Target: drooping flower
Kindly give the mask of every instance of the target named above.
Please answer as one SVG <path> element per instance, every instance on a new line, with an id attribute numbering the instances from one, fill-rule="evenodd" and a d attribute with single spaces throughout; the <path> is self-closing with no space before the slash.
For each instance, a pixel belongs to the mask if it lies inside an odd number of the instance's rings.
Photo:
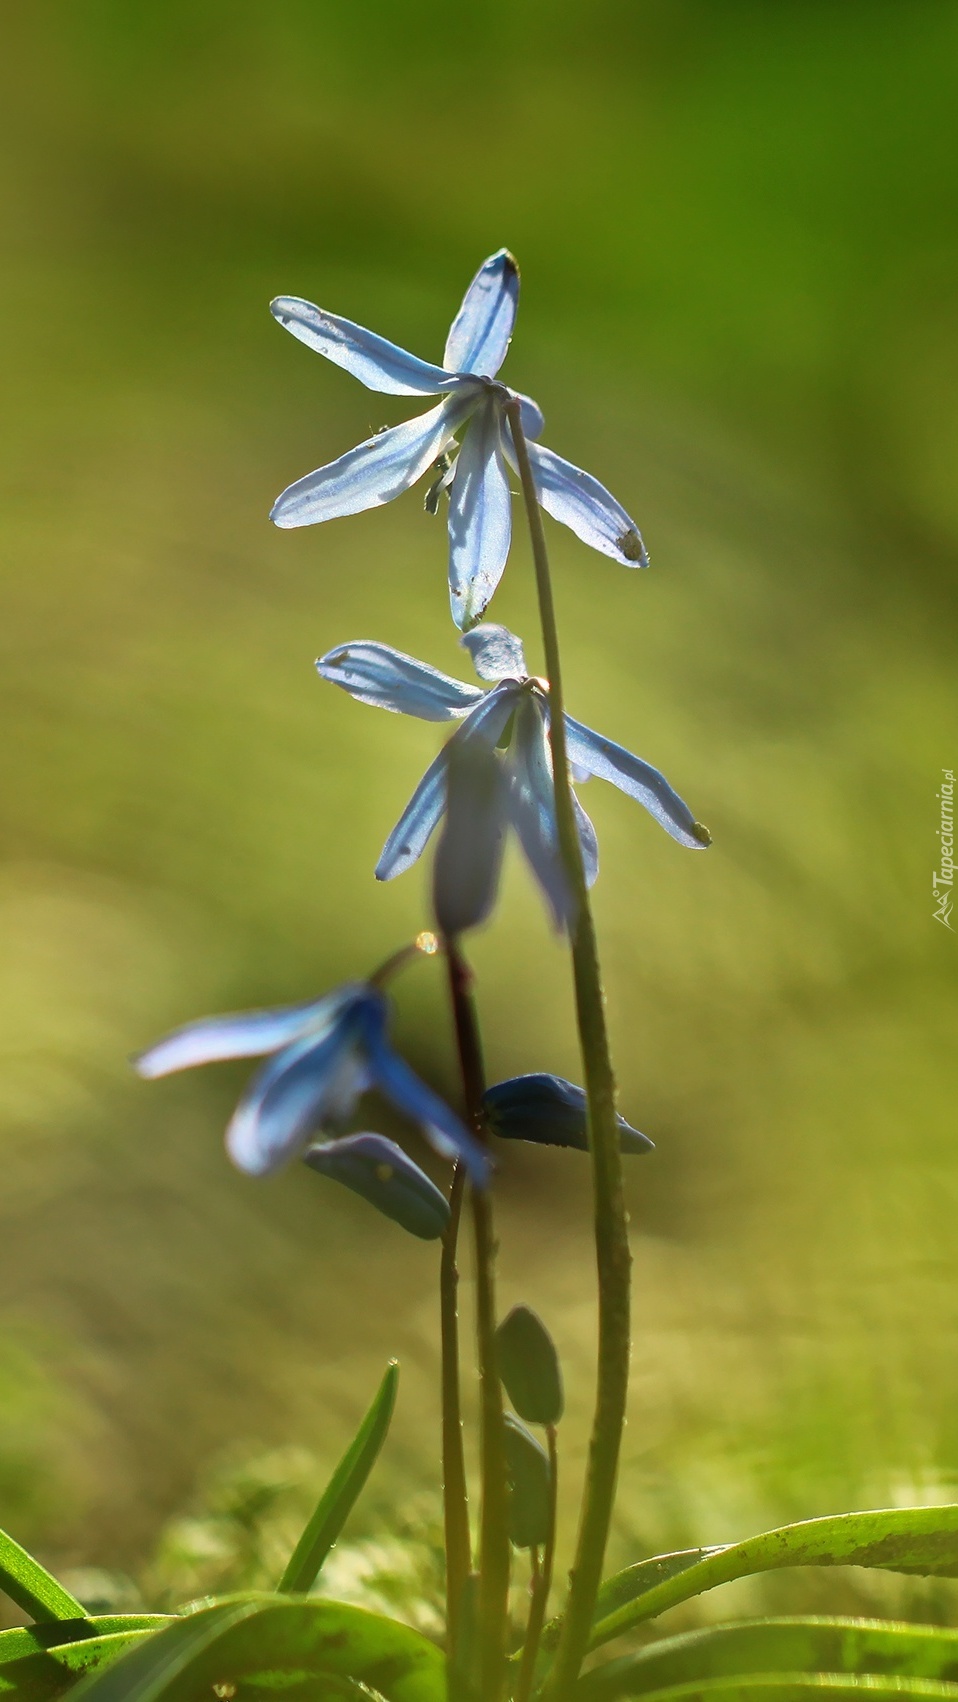
<path id="1" fill-rule="evenodd" d="M 482 1110 L 488 1126 L 497 1137 L 588 1151 L 588 1105 L 585 1090 L 556 1075 L 545 1073 L 533 1073 L 509 1079 L 490 1086 L 483 1095 Z M 654 1142 L 617 1115 L 621 1151 L 625 1154 L 640 1154 L 654 1150 Z"/>
<path id="2" fill-rule="evenodd" d="M 377 392 L 410 397 L 443 396 L 443 400 L 423 415 L 379 433 L 335 461 L 296 481 L 279 496 L 270 516 L 279 527 L 293 528 L 359 512 L 393 500 L 437 464 L 441 473 L 426 499 L 432 513 L 444 489 L 449 495 L 449 581 L 453 620 L 464 631 L 479 623 L 501 577 L 509 551 L 512 525 L 508 466 L 515 468 L 514 447 L 505 409 L 518 400 L 539 502 L 549 515 L 569 527 L 585 543 L 629 567 L 646 567 L 648 559 L 638 529 L 626 511 L 595 478 L 536 443 L 544 423 L 538 405 L 499 382 L 496 376 L 507 352 L 518 304 L 519 272 L 513 256 L 503 249 L 483 263 L 468 290 L 448 335 L 442 368 L 421 360 L 372 332 L 295 297 L 279 297 L 270 305 L 275 318 L 295 336 Z"/>
<path id="3" fill-rule="evenodd" d="M 362 1093 L 374 1087 L 421 1128 L 433 1146 L 445 1156 L 463 1160 L 477 1186 L 487 1183 L 489 1164 L 481 1145 L 440 1097 L 421 1080 L 390 1044 L 386 1033 L 387 1002 L 381 990 L 368 983 L 350 983 L 307 1003 L 205 1018 L 174 1031 L 133 1060 L 140 1075 L 149 1079 L 217 1060 L 272 1055 L 253 1077 L 241 1098 L 227 1130 L 226 1147 L 236 1167 L 252 1175 L 265 1175 L 301 1155 L 317 1132 L 336 1132 Z"/>
<path id="4" fill-rule="evenodd" d="M 385 881 L 405 871 L 419 858 L 446 808 L 448 771 L 457 754 L 476 745 L 496 754 L 504 769 L 504 783 L 498 794 L 501 830 L 512 826 L 560 929 L 569 924 L 571 899 L 560 852 L 554 800 L 547 682 L 528 675 L 520 641 L 503 626 L 487 622 L 461 638 L 486 689 L 460 682 L 386 645 L 365 640 L 335 647 L 315 664 L 322 677 L 340 686 L 358 701 L 435 722 L 458 720 L 462 723 L 427 770 L 386 844 L 374 873 Z M 674 839 L 689 849 L 704 849 L 711 837 L 659 771 L 615 743 L 565 715 L 568 756 L 575 783 L 596 776 L 608 780 L 642 804 Z M 599 872 L 596 838 L 589 817 L 574 799 L 586 878 L 591 886 Z M 476 826 L 489 839 L 488 822 Z"/>

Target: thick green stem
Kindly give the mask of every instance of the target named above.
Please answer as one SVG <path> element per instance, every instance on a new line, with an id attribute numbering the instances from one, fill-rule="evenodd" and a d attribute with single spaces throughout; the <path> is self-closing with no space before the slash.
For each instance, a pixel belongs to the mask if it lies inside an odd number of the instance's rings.
<path id="1" fill-rule="evenodd" d="M 542 1566 L 535 1569 L 531 1589 L 531 1605 L 514 1702 L 529 1702 L 534 1686 L 538 1653 L 551 1587 L 554 1566 L 558 1484 L 558 1463 L 556 1429 L 553 1424 L 546 1427 L 550 1466 L 550 1498 L 548 1532 L 544 1548 Z"/>
<path id="2" fill-rule="evenodd" d="M 463 1593 L 471 1562 L 467 1485 L 464 1459 L 460 1379 L 457 1247 L 465 1179 L 465 1167 L 459 1162 L 454 1170 L 450 1196 L 450 1220 L 442 1240 L 440 1279 L 443 1495 L 446 1574 L 447 1646 L 451 1659 L 456 1650 Z"/>
<path id="3" fill-rule="evenodd" d="M 495 1243 L 490 1192 L 473 1187 L 471 1197 L 475 1244 L 477 1343 L 480 1383 L 480 1447 L 482 1478 L 479 1554 L 479 1612 L 480 1656 L 479 1694 L 483 1702 L 499 1702 L 504 1690 L 510 1558 L 505 1441 L 502 1395 L 498 1366 L 494 1288 Z M 450 992 L 468 1120 L 479 1138 L 485 1139 L 481 1107 L 485 1084 L 481 1045 L 470 970 L 455 939 L 445 939 Z"/>
<path id="4" fill-rule="evenodd" d="M 545 537 L 518 402 L 507 408 L 531 535 L 548 682 L 556 811 L 560 845 L 573 896 L 574 914 L 570 929 L 577 1017 L 589 1112 L 599 1313 L 597 1395 L 575 1556 L 559 1645 L 549 1687 L 549 1697 L 562 1698 L 576 1681 L 587 1646 L 611 1519 L 627 1397 L 630 1350 L 630 1254 L 612 1068 L 598 953 L 572 799 L 568 765 L 558 636 Z"/>

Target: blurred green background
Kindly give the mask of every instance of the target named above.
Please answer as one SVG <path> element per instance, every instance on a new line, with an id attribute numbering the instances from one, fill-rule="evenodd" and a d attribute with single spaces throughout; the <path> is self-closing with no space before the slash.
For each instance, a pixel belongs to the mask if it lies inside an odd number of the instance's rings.
<path id="1" fill-rule="evenodd" d="M 571 710 L 661 766 L 715 835 L 709 857 L 687 856 L 629 801 L 596 781 L 583 796 L 599 830 L 603 867 L 596 898 L 624 1110 L 659 1146 L 630 1173 L 638 1330 L 615 1553 L 621 1558 L 849 1506 L 954 1496 L 958 1470 L 954 938 L 931 920 L 940 770 L 955 763 L 958 9 L 941 1 L 489 0 L 459 8 L 381 0 L 37 1 L 5 12 L 0 73 L 3 646 L 0 1106 L 0 1521 L 55 1563 L 128 1573 L 148 1595 L 256 1574 L 259 1513 L 282 1520 L 341 1449 L 391 1353 L 404 1362 L 399 1413 L 376 1493 L 401 1498 L 411 1532 L 429 1524 L 436 1484 L 436 1255 L 306 1171 L 257 1184 L 230 1171 L 220 1140 L 243 1066 L 143 1086 L 124 1060 L 163 1028 L 206 1011 L 304 997 L 371 967 L 424 920 L 424 872 L 378 889 L 371 872 L 385 834 L 437 745 L 437 730 L 357 706 L 314 678 L 312 656 L 352 637 L 380 638 L 469 678 L 447 615 L 444 534 L 414 493 L 384 511 L 284 535 L 265 520 L 280 488 L 411 409 L 367 391 L 280 332 L 265 310 L 274 293 L 301 293 L 435 360 L 465 285 L 485 254 L 507 243 L 523 264 L 523 304 L 505 376 L 543 404 L 549 445 L 600 475 L 638 518 L 653 556 L 649 574 L 627 574 L 551 527 Z M 500 1184 L 502 1298 L 533 1303 L 555 1330 L 570 1381 L 567 1523 L 583 1457 L 595 1340 L 587 1172 L 577 1155 L 507 1151 Z M 517 863 L 497 919 L 475 946 L 490 1072 L 578 1072 L 564 957 Z M 397 1033 L 422 1072 L 455 1091 L 439 974 L 424 964 L 401 984 Z M 493 614 L 522 633 L 539 664 L 528 555 L 521 534 Z"/>

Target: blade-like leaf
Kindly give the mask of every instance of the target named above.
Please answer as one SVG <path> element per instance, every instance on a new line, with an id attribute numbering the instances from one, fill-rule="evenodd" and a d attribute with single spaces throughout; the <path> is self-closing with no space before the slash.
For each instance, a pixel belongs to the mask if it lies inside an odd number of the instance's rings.
<path id="1" fill-rule="evenodd" d="M 940 1576 L 958 1576 L 958 1505 L 858 1512 L 805 1521 L 768 1532 L 708 1553 L 706 1557 L 649 1586 L 648 1561 L 619 1574 L 602 1588 L 615 1591 L 621 1606 L 597 1619 L 589 1647 L 603 1644 L 627 1629 L 707 1590 L 736 1578 L 788 1566 L 819 1565 L 851 1565 Z M 629 1600 L 630 1579 L 634 1584 L 634 1596 Z M 658 1563 L 669 1562 L 673 1556 L 663 1556 Z"/>
<path id="2" fill-rule="evenodd" d="M 394 1361 L 389 1364 L 379 1389 L 353 1441 L 341 1460 L 302 1535 L 277 1587 L 281 1593 L 305 1593 L 311 1588 L 367 1480 L 387 1434 L 395 1403 L 399 1371 L 398 1364 Z"/>
<path id="3" fill-rule="evenodd" d="M 99 1669 L 117 1659 L 128 1650 L 151 1637 L 152 1627 L 146 1626 L 135 1630 L 128 1629 L 110 1634 L 88 1637 L 23 1654 L 19 1659 L 5 1661 L 0 1668 L 0 1698 L 16 1698 L 16 1702 L 51 1702 L 75 1686 L 78 1677 Z"/>
<path id="4" fill-rule="evenodd" d="M 787 1673 L 783 1674 L 746 1674 L 700 1681 L 643 1693 L 647 1702 L 957 1702 L 958 1685 L 929 1679 L 895 1677 L 884 1680 L 873 1675 L 818 1673 Z M 609 1691 L 608 1696 L 630 1696 L 632 1691 Z"/>
<path id="5" fill-rule="evenodd" d="M 596 1670 L 579 1683 L 575 1702 L 604 1702 L 719 1678 L 733 1678 L 746 1674 L 877 1674 L 946 1681 L 953 1686 L 958 1680 L 958 1631 L 936 1627 L 847 1618 L 771 1618 L 708 1628 L 672 1637 Z"/>
<path id="6" fill-rule="evenodd" d="M 60 1585 L 57 1580 L 5 1532 L 0 1531 L 0 1588 L 24 1611 L 37 1621 L 44 1622 L 75 1618 L 87 1619 L 82 1604 Z"/>
<path id="7" fill-rule="evenodd" d="M 277 1690 L 286 1698 L 349 1694 L 348 1683 L 363 1685 L 389 1702 L 444 1702 L 444 1658 L 440 1650 L 411 1628 L 362 1609 L 326 1601 L 289 1601 L 272 1597 L 218 1603 L 168 1627 L 102 1672 L 87 1678 L 71 1693 L 71 1702 L 200 1702 L 228 1686 L 244 1695 Z"/>
<path id="8" fill-rule="evenodd" d="M 0 1671 L 8 1662 L 65 1644 L 108 1634 L 159 1629 L 169 1623 L 171 1616 L 162 1614 L 102 1615 L 87 1619 L 61 1620 L 33 1626 L 14 1628 L 0 1633 Z"/>

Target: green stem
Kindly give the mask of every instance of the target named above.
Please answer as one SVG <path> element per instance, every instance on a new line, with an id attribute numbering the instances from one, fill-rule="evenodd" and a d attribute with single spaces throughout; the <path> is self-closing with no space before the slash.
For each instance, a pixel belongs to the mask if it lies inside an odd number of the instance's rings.
<path id="1" fill-rule="evenodd" d="M 548 1530 L 541 1569 L 535 1568 L 531 1589 L 531 1602 L 525 1642 L 523 1649 L 514 1702 L 529 1702 L 535 1681 L 538 1652 L 550 1593 L 554 1566 L 558 1483 L 558 1464 L 556 1430 L 554 1425 L 548 1425 L 546 1431 L 550 1465 L 550 1497 Z"/>
<path id="2" fill-rule="evenodd" d="M 630 1352 L 630 1254 L 612 1068 L 597 947 L 573 805 L 568 765 L 558 636 L 545 536 L 518 403 L 509 404 L 508 412 L 530 530 L 548 681 L 556 811 L 560 845 L 576 909 L 570 930 L 577 1018 L 589 1111 L 599 1318 L 596 1402 L 575 1556 L 559 1645 L 549 1687 L 550 1697 L 562 1697 L 576 1681 L 587 1646 L 612 1515 L 622 1431 L 625 1422 Z"/>
<path id="3" fill-rule="evenodd" d="M 510 1559 L 507 1488 L 502 1393 L 498 1367 L 494 1289 L 495 1242 L 490 1192 L 474 1188 L 470 1192 L 475 1240 L 477 1343 L 480 1383 L 480 1445 L 482 1484 L 479 1551 L 479 1632 L 480 1654 L 479 1694 L 483 1702 L 499 1702 L 504 1690 Z M 455 939 L 445 939 L 449 984 L 466 1110 L 470 1124 L 480 1138 L 485 1138 L 481 1104 L 485 1086 L 483 1058 L 470 969 Z"/>
<path id="4" fill-rule="evenodd" d="M 441 1368 L 443 1491 L 446 1575 L 447 1649 L 452 1660 L 457 1644 L 463 1592 L 470 1567 L 470 1540 L 467 1484 L 464 1458 L 460 1379 L 457 1247 L 465 1179 L 465 1168 L 460 1162 L 454 1169 L 450 1197 L 450 1219 L 443 1238 L 440 1275 Z"/>

